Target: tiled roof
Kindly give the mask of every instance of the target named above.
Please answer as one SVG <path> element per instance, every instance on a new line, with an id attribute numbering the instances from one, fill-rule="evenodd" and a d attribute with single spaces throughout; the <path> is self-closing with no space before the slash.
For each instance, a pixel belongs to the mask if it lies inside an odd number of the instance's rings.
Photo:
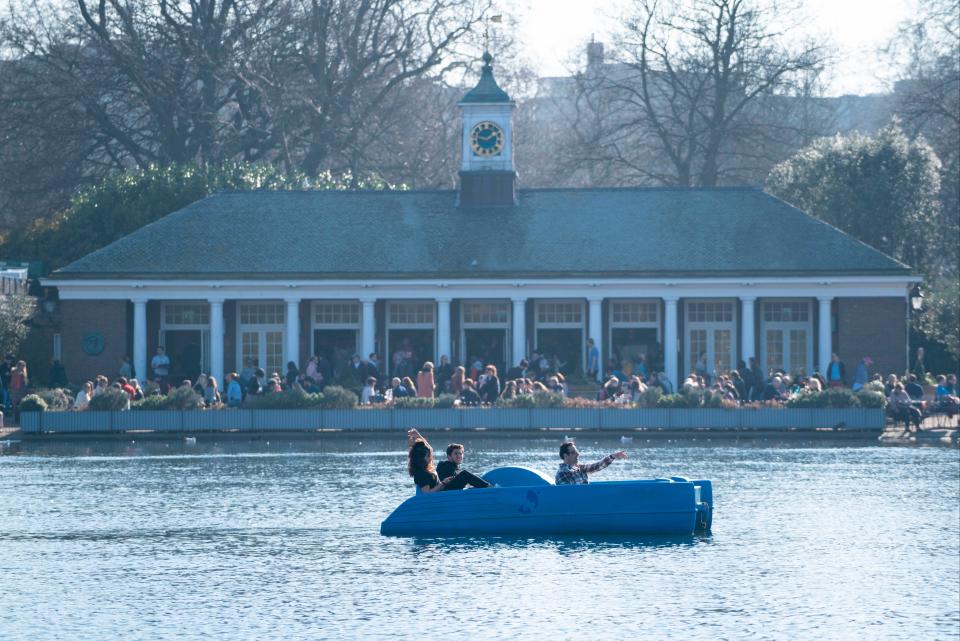
<path id="1" fill-rule="evenodd" d="M 407 192 L 266 191 L 218 193 L 175 212 L 57 271 L 54 278 L 277 278 L 292 277 L 323 278 L 474 278 L 622 276 L 847 275 L 907 275 L 910 268 L 778 199 L 752 188 L 687 189 L 627 189 L 521 190 L 517 207 L 457 208 L 455 191 Z"/>

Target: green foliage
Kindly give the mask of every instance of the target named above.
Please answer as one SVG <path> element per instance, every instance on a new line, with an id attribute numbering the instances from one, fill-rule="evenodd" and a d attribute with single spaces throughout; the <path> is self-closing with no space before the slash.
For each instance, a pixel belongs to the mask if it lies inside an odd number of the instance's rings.
<path id="1" fill-rule="evenodd" d="M 519 395 L 512 399 L 498 399 L 496 406 L 501 407 L 521 409 L 534 408 L 538 409 L 553 408 L 560 408 L 564 407 L 564 398 L 562 394 L 541 391 L 530 394 Z"/>
<path id="2" fill-rule="evenodd" d="M 431 409 L 437 407 L 437 399 L 430 397 L 401 397 L 394 401 L 393 407 L 397 409 Z"/>
<path id="3" fill-rule="evenodd" d="M 29 394 L 22 399 L 18 407 L 20 412 L 42 412 L 48 409 L 47 403 L 37 394 Z"/>
<path id="4" fill-rule="evenodd" d="M 321 405 L 324 409 L 351 409 L 357 406 L 359 401 L 358 396 L 352 391 L 339 386 L 328 386 L 324 389 Z"/>
<path id="5" fill-rule="evenodd" d="M 656 407 L 659 408 L 672 409 L 685 408 L 689 407 L 687 397 L 682 394 L 667 394 L 662 396 L 657 400 Z"/>
<path id="6" fill-rule="evenodd" d="M 48 389 L 47 388 L 35 390 L 33 395 L 37 396 L 45 402 L 47 411 L 64 411 L 69 410 L 72 406 L 73 400 L 67 390 L 60 388 Z"/>
<path id="7" fill-rule="evenodd" d="M 501 398 L 496 401 L 495 406 L 497 407 L 515 409 L 531 409 L 536 407 L 534 397 L 530 394 L 523 394 L 510 398 Z"/>
<path id="8" fill-rule="evenodd" d="M 204 408 L 203 398 L 191 388 L 179 387 L 173 390 L 167 395 L 152 395 L 131 404 L 131 410 L 195 410 Z"/>
<path id="9" fill-rule="evenodd" d="M 943 344 L 948 352 L 956 359 L 960 358 L 960 279 L 944 277 L 929 285 L 924 303 L 924 311 L 913 316 L 914 326 L 929 338 Z"/>
<path id="10" fill-rule="evenodd" d="M 885 386 L 883 382 L 879 381 L 870 381 L 864 386 L 863 390 L 883 394 L 885 390 Z"/>
<path id="11" fill-rule="evenodd" d="M 324 406 L 325 394 L 309 394 L 300 389 L 290 389 L 284 391 L 269 393 L 258 396 L 248 396 L 243 405 L 244 409 L 317 409 Z"/>
<path id="12" fill-rule="evenodd" d="M 861 397 L 848 389 L 828 389 L 821 392 L 802 394 L 785 402 L 787 408 L 835 408 L 840 409 L 861 407 Z M 874 402 L 874 397 L 870 396 L 867 402 Z M 862 392 L 871 396 L 877 392 Z"/>
<path id="13" fill-rule="evenodd" d="M 25 322 L 33 316 L 36 308 L 36 299 L 30 296 L 22 294 L 11 294 L 9 295 L 0 295 L 0 354 L 18 354 L 22 343 L 26 339 L 29 329 Z"/>
<path id="14" fill-rule="evenodd" d="M 887 406 L 887 401 L 881 390 L 880 392 L 875 390 L 865 389 L 856 393 L 857 398 L 861 407 L 868 408 L 883 408 Z"/>
<path id="15" fill-rule="evenodd" d="M 120 389 L 109 387 L 92 398 L 87 408 L 92 411 L 121 411 L 127 409 L 129 401 L 129 397 L 126 392 Z"/>
<path id="16" fill-rule="evenodd" d="M 328 172 L 312 178 L 299 171 L 286 171 L 270 165 L 239 162 L 228 162 L 221 164 L 174 164 L 124 172 L 107 178 L 98 185 L 75 196 L 66 210 L 13 231 L 0 246 L 0 257 L 25 256 L 43 261 L 49 269 L 57 269 L 118 239 L 170 213 L 221 190 L 280 190 L 303 189 L 319 190 L 361 188 L 381 189 L 392 187 L 382 181 L 364 180 L 355 181 L 350 174 L 336 176 Z"/>
<path id="17" fill-rule="evenodd" d="M 449 409 L 455 407 L 457 396 L 453 394 L 445 393 L 439 395 L 436 399 L 435 407 L 439 409 Z"/>
<path id="18" fill-rule="evenodd" d="M 642 394 L 639 403 L 640 407 L 657 407 L 659 400 L 663 395 L 662 389 L 658 386 L 649 386 Z"/>
<path id="19" fill-rule="evenodd" d="M 936 242 L 957 243 L 956 239 L 937 233 L 933 223 L 939 218 L 940 160 L 922 138 L 910 142 L 896 120 L 872 137 L 858 135 L 819 139 L 771 171 L 766 186 L 768 191 L 889 255 L 910 265 L 929 271 L 938 253 Z"/>

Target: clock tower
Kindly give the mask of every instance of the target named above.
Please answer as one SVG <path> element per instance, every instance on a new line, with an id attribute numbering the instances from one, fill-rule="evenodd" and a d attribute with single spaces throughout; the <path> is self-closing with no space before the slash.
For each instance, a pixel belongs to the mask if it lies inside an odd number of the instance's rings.
<path id="1" fill-rule="evenodd" d="M 483 54 L 484 63 L 480 80 L 474 88 L 465 95 L 459 104 L 462 114 L 462 160 L 459 174 L 460 184 L 458 204 L 465 207 L 476 206 L 511 206 L 517 203 L 512 133 L 514 103 L 505 91 L 500 88 L 493 77 L 492 63 L 493 58 L 488 51 Z"/>

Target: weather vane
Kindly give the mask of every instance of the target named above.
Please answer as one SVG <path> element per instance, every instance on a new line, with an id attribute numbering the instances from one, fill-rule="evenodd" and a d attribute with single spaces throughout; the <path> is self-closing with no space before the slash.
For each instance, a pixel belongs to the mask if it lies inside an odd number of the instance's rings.
<path id="1" fill-rule="evenodd" d="M 491 22 L 496 23 L 502 23 L 502 14 L 498 14 L 489 17 L 485 23 L 484 42 L 484 51 L 489 51 L 489 25 Z"/>

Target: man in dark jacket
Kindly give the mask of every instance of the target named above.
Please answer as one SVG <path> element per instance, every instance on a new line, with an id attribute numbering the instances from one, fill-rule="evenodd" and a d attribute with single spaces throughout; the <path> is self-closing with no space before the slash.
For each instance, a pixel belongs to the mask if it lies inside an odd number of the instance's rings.
<path id="1" fill-rule="evenodd" d="M 456 476 L 463 472 L 469 485 L 480 488 L 490 487 L 490 483 L 468 471 L 464 471 L 460 469 L 464 456 L 464 447 L 462 444 L 454 443 L 446 447 L 447 459 L 439 464 L 435 470 L 440 481 L 442 481 L 447 478 Z"/>
<path id="2" fill-rule="evenodd" d="M 910 374 L 906 385 L 905 390 L 912 400 L 917 401 L 923 400 L 924 395 L 924 391 L 915 374 Z"/>

